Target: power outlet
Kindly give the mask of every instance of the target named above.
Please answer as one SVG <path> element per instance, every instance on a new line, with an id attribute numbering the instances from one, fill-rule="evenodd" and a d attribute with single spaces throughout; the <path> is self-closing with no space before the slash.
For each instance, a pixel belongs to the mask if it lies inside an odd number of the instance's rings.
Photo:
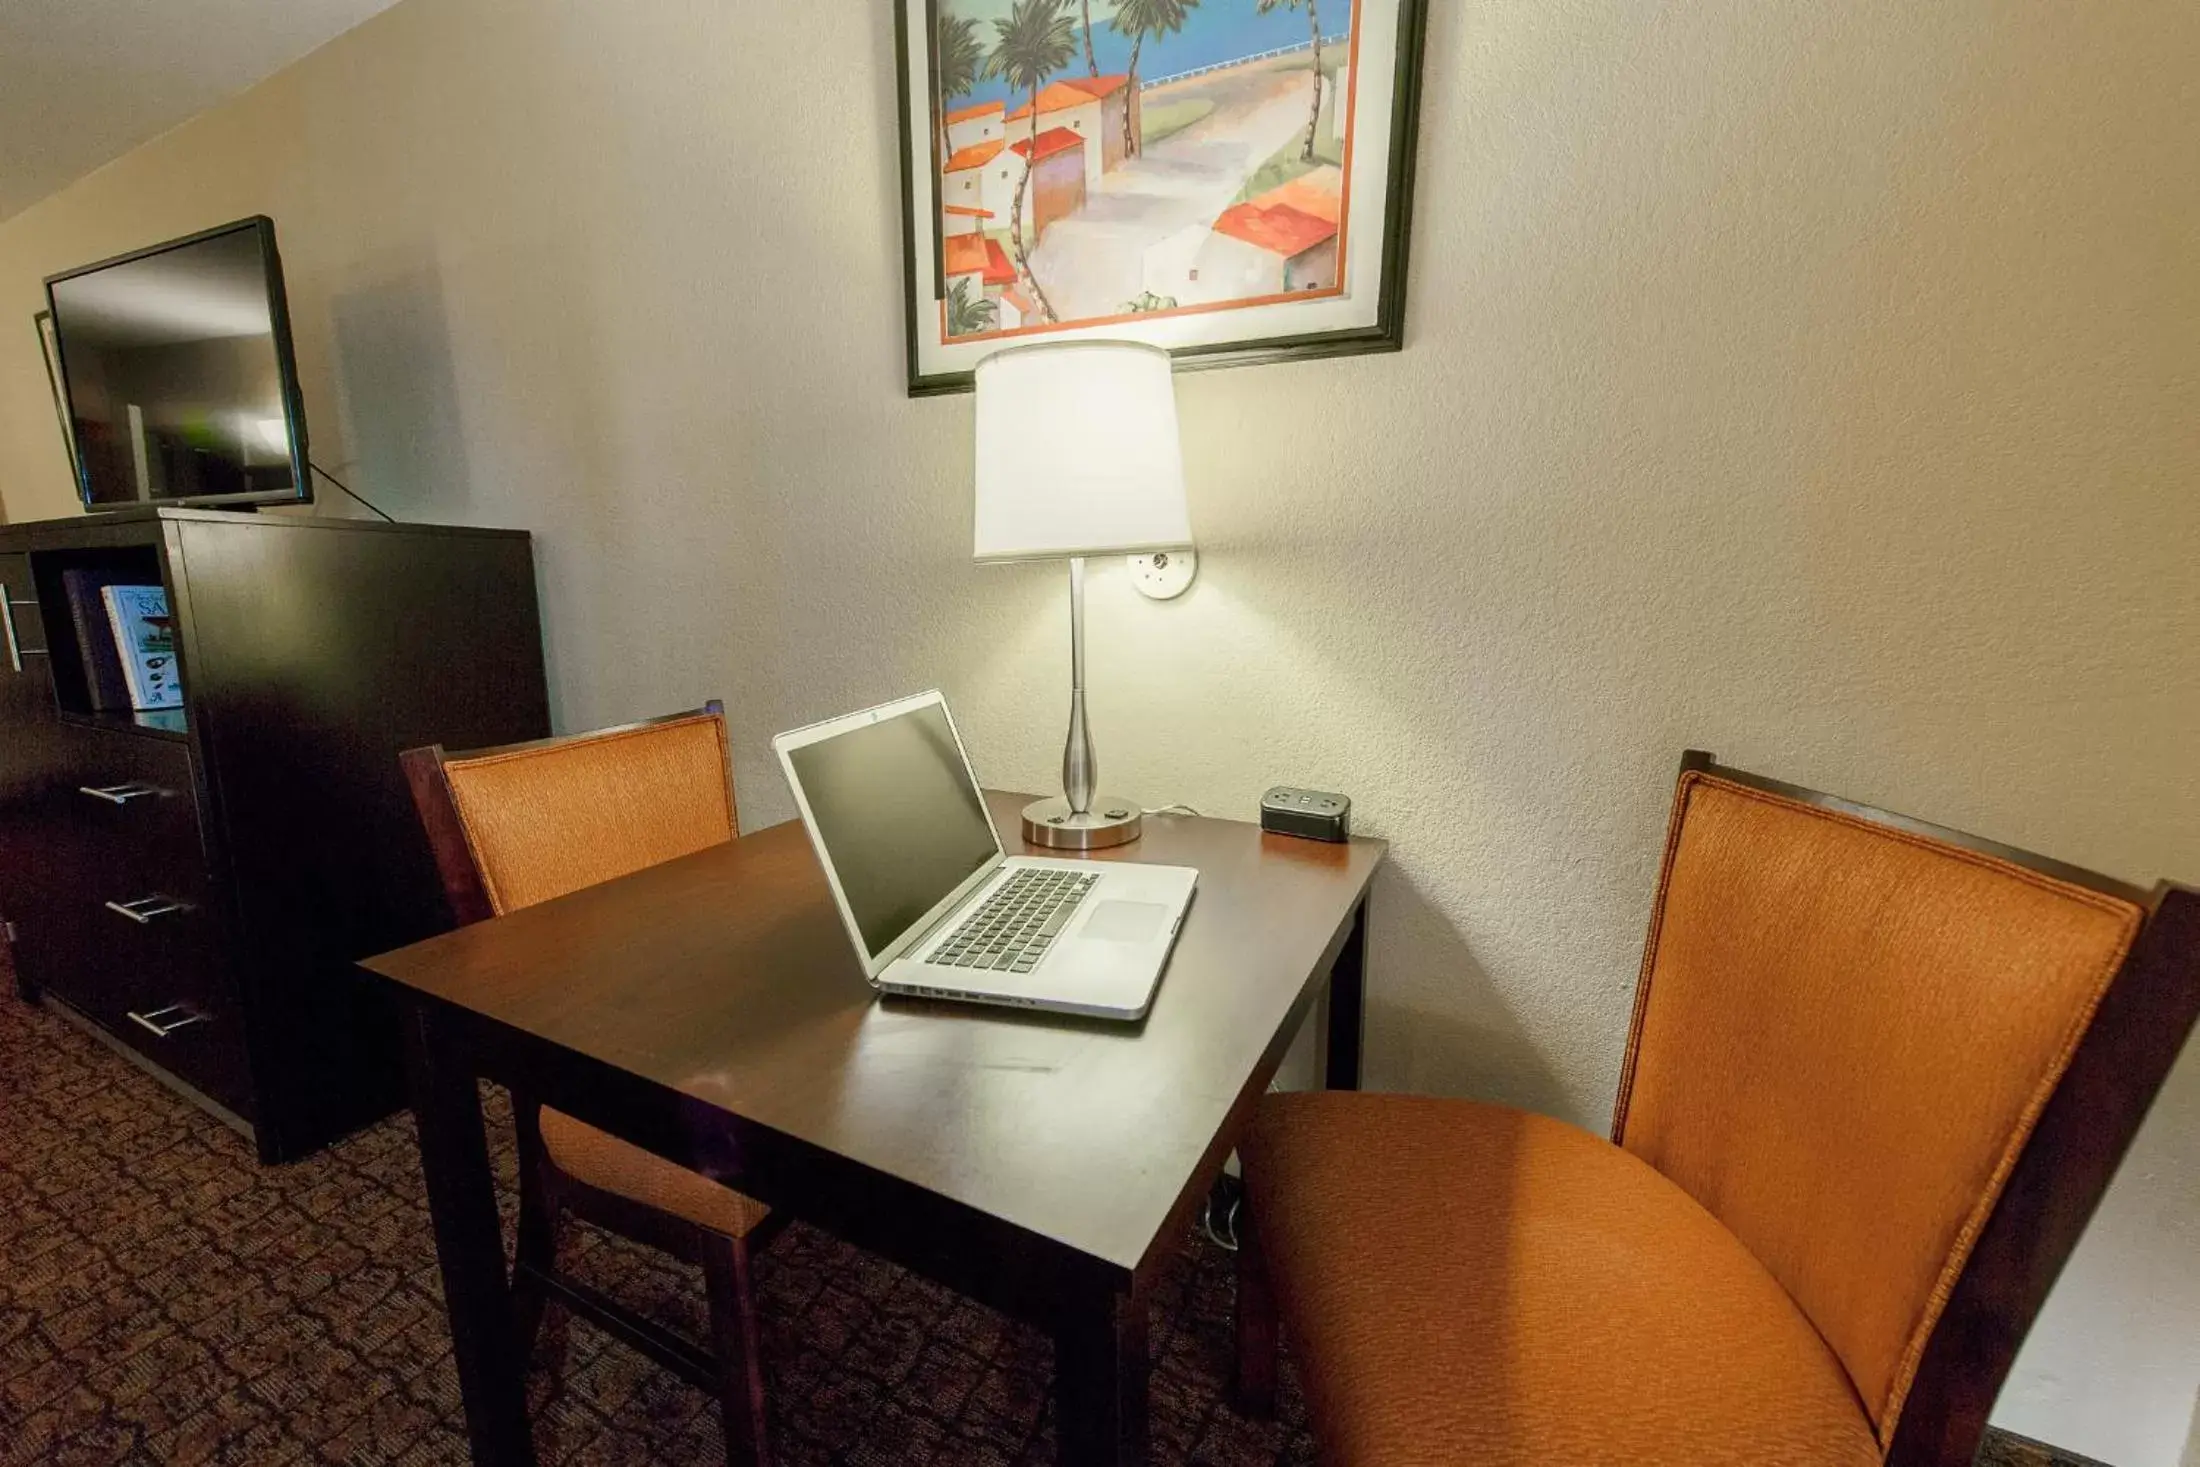
<path id="1" fill-rule="evenodd" d="M 1265 791 L 1261 801 L 1261 824 L 1264 829 L 1276 833 L 1329 842 L 1343 842 L 1349 839 L 1351 800 L 1342 794 L 1292 787 L 1279 787 Z"/>

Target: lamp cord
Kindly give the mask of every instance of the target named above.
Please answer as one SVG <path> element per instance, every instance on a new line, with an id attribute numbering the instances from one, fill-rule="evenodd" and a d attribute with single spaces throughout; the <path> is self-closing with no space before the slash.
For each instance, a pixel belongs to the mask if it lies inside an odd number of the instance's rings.
<path id="1" fill-rule="evenodd" d="M 317 473 L 342 492 L 368 509 L 387 523 L 396 524 L 394 518 L 361 495 L 351 489 L 340 480 L 316 463 L 308 461 L 308 466 L 311 471 Z"/>
<path id="2" fill-rule="evenodd" d="M 1230 1254 L 1238 1252 L 1241 1233 L 1240 1224 L 1245 1202 L 1243 1184 L 1239 1179 L 1226 1174 L 1219 1178 L 1210 1193 L 1200 1219 L 1201 1230 L 1211 1243 Z"/>

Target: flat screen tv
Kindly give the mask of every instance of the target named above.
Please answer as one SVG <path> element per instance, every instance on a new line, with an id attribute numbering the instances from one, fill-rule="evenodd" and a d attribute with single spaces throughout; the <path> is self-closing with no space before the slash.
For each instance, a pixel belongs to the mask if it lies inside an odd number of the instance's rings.
<path id="1" fill-rule="evenodd" d="M 80 497 L 91 511 L 144 503 L 208 505 L 311 501 L 306 435 L 273 222 L 258 216 L 51 277 L 46 282 L 60 365 L 65 409 L 75 442 Z"/>

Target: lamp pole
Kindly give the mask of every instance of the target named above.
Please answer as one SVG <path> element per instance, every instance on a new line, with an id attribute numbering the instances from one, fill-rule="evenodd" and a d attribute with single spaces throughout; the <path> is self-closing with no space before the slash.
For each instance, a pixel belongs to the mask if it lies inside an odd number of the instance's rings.
<path id="1" fill-rule="evenodd" d="M 1085 683 L 1085 597 L 1086 557 L 1078 556 L 1070 558 L 1071 606 L 1072 698 L 1068 733 L 1063 760 L 1063 785 L 1071 815 L 1079 817 L 1089 815 L 1097 783 L 1097 758 L 1087 721 Z"/>
<path id="2" fill-rule="evenodd" d="M 1098 761 L 1086 710 L 1086 557 L 1071 556 L 1070 563 L 1072 695 L 1068 732 L 1062 764 L 1063 798 L 1039 801 L 1023 811 L 1023 835 L 1028 843 L 1059 850 L 1088 851 L 1120 845 L 1140 837 L 1143 813 L 1137 803 L 1113 798 L 1098 791 Z"/>

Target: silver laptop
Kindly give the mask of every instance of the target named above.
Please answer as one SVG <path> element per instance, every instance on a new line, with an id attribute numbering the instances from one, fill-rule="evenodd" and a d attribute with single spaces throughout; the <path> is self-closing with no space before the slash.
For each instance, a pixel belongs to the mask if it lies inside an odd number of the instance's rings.
<path id="1" fill-rule="evenodd" d="M 788 733 L 772 741 L 842 917 L 872 985 L 883 992 L 1137 1021 L 1147 1014 L 1193 894 L 1198 872 L 1183 867 L 1006 856 L 942 696 L 937 691 Z"/>

